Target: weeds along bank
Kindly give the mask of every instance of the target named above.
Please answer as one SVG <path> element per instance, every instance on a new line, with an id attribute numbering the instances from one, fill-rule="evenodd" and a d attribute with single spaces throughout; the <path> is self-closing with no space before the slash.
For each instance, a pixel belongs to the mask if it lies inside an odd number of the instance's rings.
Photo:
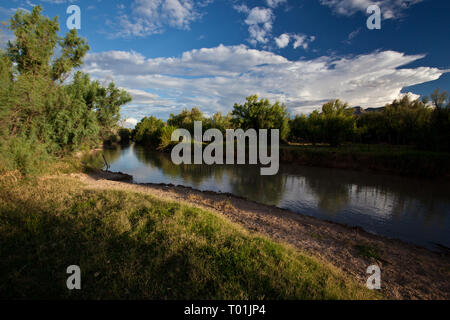
<path id="1" fill-rule="evenodd" d="M 265 237 L 254 235 L 215 213 L 156 198 L 147 194 L 114 190 L 88 189 L 79 180 L 60 175 L 51 177 L 35 177 L 13 182 L 7 177 L 2 177 L 0 196 L 0 245 L 1 249 L 0 266 L 0 295 L 4 298 L 80 298 L 219 299 L 360 299 L 379 298 L 378 294 L 361 286 L 327 263 L 302 253 L 288 246 L 273 242 Z M 68 291 L 66 285 L 66 267 L 75 264 L 79 265 L 83 274 L 82 290 Z"/>

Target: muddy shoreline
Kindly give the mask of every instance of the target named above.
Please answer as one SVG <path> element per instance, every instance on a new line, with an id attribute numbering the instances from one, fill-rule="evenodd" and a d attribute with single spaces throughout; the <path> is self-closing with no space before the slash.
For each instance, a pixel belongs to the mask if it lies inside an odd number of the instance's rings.
<path id="1" fill-rule="evenodd" d="M 366 232 L 361 227 L 353 227 L 292 212 L 286 209 L 263 204 L 230 194 L 196 190 L 190 187 L 167 184 L 134 184 L 130 175 L 106 171 L 97 171 L 89 174 L 75 175 L 89 186 L 87 187 L 120 189 L 148 193 L 167 200 L 176 201 L 211 210 L 223 215 L 251 231 L 265 235 L 277 241 L 287 242 L 302 251 L 328 261 L 364 285 L 367 279 L 366 269 L 369 265 L 378 264 L 381 270 L 382 292 L 388 299 L 450 299 L 450 253 L 444 248 L 438 253 L 416 245 Z M 376 254 L 366 254 L 360 248 L 372 248 Z"/>

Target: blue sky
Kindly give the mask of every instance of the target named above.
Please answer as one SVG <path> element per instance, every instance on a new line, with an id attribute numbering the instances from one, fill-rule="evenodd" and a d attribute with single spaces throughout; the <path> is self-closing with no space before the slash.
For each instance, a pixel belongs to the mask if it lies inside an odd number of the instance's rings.
<path id="1" fill-rule="evenodd" d="M 450 91 L 449 58 L 450 47 L 448 15 L 450 11 L 450 0 L 270 0 L 247 1 L 235 0 L 72 0 L 2 0 L 0 7 L 0 20 L 6 20 L 16 9 L 31 10 L 34 5 L 43 4 L 46 16 L 59 16 L 62 34 L 66 32 L 67 8 L 73 3 L 81 8 L 81 28 L 78 32 L 89 41 L 91 50 L 85 60 L 84 71 L 103 82 L 113 80 L 132 94 L 134 101 L 122 109 L 122 116 L 132 124 L 144 116 L 153 115 L 166 119 L 171 114 L 198 105 L 207 115 L 231 110 L 235 102 L 242 103 L 249 94 L 257 93 L 261 96 L 286 103 L 292 115 L 299 113 L 309 113 L 327 100 L 339 97 L 354 106 L 371 107 L 381 106 L 406 93 L 416 97 L 429 94 L 437 87 Z M 380 6 L 382 18 L 380 30 L 369 30 L 365 24 L 369 14 L 365 11 L 372 3 Z M 0 41 L 1 47 L 12 38 L 10 33 L 2 31 Z"/>

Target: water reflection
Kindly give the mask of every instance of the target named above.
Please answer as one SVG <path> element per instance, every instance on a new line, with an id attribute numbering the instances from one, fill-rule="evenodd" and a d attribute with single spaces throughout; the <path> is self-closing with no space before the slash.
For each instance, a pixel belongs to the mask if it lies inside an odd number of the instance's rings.
<path id="1" fill-rule="evenodd" d="M 188 186 L 198 189 L 220 192 L 227 192 L 263 203 L 274 205 L 307 215 L 355 226 L 360 226 L 368 231 L 404 240 L 432 248 L 434 242 L 450 247 L 450 210 L 449 183 L 436 183 L 431 181 L 393 176 L 334 169 L 294 166 L 281 164 L 279 173 L 274 176 L 261 176 L 258 166 L 242 165 L 173 165 L 169 154 L 150 152 L 139 146 L 131 146 L 121 149 L 105 149 L 105 156 L 111 164 L 111 170 L 125 172 L 133 175 L 135 182 L 169 183 Z"/>

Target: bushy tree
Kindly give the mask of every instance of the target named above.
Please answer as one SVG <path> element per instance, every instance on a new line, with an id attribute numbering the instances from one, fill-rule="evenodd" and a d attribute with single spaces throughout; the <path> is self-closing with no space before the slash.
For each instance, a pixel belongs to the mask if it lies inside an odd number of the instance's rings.
<path id="1" fill-rule="evenodd" d="M 431 114 L 430 127 L 431 125 L 432 146 L 434 149 L 441 150 L 450 151 L 450 100 L 447 92 L 445 91 L 441 92 L 439 88 L 431 95 L 432 102 L 434 109 Z"/>
<path id="2" fill-rule="evenodd" d="M 182 128 L 188 130 L 192 135 L 194 131 L 194 121 L 201 121 L 203 124 L 206 120 L 203 114 L 198 107 L 195 107 L 190 110 L 186 109 L 182 110 L 178 115 L 173 114 L 172 113 L 167 121 L 168 125 L 178 128 Z"/>
<path id="3" fill-rule="evenodd" d="M 337 146 L 346 140 L 351 139 L 355 129 L 355 120 L 353 116 L 352 110 L 348 108 L 348 104 L 344 103 L 339 100 L 333 100 L 326 103 L 322 106 L 322 113 L 316 110 L 311 113 L 308 117 L 304 115 L 299 115 L 290 121 L 291 131 L 291 138 L 297 140 L 308 141 L 313 143 L 322 142 L 326 142 L 333 146 Z"/>
<path id="4" fill-rule="evenodd" d="M 338 100 L 333 100 L 326 103 L 322 106 L 321 121 L 322 119 L 322 128 L 324 141 L 333 146 L 337 146 L 351 137 L 354 132 L 355 126 L 355 121 L 352 110 L 348 108 L 348 104 Z"/>
<path id="5" fill-rule="evenodd" d="M 151 146 L 157 147 L 160 142 L 159 131 L 164 125 L 163 121 L 153 116 L 149 117 L 144 117 L 136 126 L 133 134 L 135 142 L 146 145 Z"/>
<path id="6" fill-rule="evenodd" d="M 234 127 L 232 121 L 232 117 L 231 112 L 225 115 L 221 114 L 223 113 L 217 112 L 212 117 L 205 120 L 205 125 L 208 129 L 210 128 L 214 128 L 220 130 L 223 134 L 225 133 L 227 129 L 233 129 Z"/>
<path id="7" fill-rule="evenodd" d="M 280 137 L 283 141 L 287 139 L 289 132 L 289 114 L 285 105 L 279 103 L 278 101 L 273 104 L 270 103 L 268 99 L 262 99 L 258 100 L 257 94 L 246 98 L 246 101 L 243 105 L 235 104 L 232 112 L 232 122 L 235 127 L 246 130 L 251 128 L 256 130 L 261 129 L 280 129 Z"/>
<path id="8" fill-rule="evenodd" d="M 30 14 L 19 10 L 11 18 L 9 27 L 15 35 L 15 40 L 9 42 L 6 51 L 0 53 L 0 131 L 2 135 L 0 149 L 4 151 L 0 160 L 9 165 L 0 165 L 4 169 L 18 169 L 25 172 L 40 159 L 78 149 L 83 146 L 92 146 L 118 129 L 117 123 L 120 116 L 120 106 L 130 101 L 131 97 L 111 83 L 106 88 L 100 85 L 98 81 L 91 81 L 88 75 L 78 72 L 74 76 L 72 82 L 66 83 L 74 69 L 82 65 L 83 59 L 89 49 L 86 40 L 78 36 L 76 30 L 71 30 L 62 38 L 58 36 L 59 26 L 57 18 L 51 19 L 42 15 L 42 6 L 35 6 Z M 28 157 L 34 161 L 27 161 Z"/>

